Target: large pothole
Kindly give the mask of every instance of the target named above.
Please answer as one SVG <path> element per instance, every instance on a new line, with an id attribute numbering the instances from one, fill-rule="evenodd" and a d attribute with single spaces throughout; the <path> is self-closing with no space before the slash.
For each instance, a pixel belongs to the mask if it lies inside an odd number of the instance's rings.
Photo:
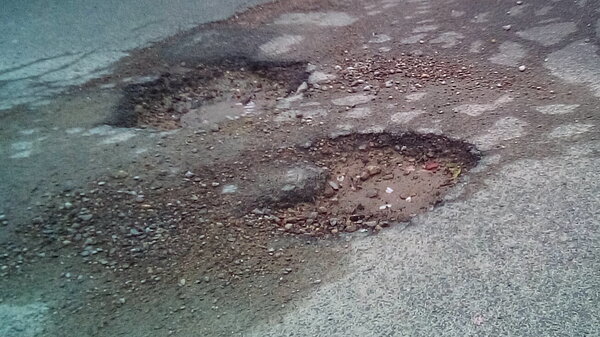
<path id="1" fill-rule="evenodd" d="M 126 87 L 124 97 L 109 124 L 127 127 L 150 127 L 166 130 L 185 127 L 208 131 L 218 129 L 221 123 L 228 120 L 234 120 L 247 115 L 254 115 L 269 111 L 275 107 L 276 101 L 294 91 L 307 79 L 306 64 L 302 62 L 281 62 L 259 61 L 247 59 L 237 59 L 208 64 L 187 65 L 183 63 L 177 67 L 173 67 L 171 72 L 163 74 L 157 79 L 152 81 L 132 84 Z"/>
<path id="2" fill-rule="evenodd" d="M 179 272 L 219 279 L 227 283 L 251 277 L 276 276 L 300 266 L 315 253 L 305 242 L 324 242 L 313 238 L 334 238 L 357 231 L 376 233 L 384 227 L 407 221 L 440 202 L 448 191 L 479 159 L 472 145 L 440 136 L 412 134 L 384 134 L 351 135 L 333 139 L 324 139 L 294 147 L 248 151 L 233 161 L 210 166 L 199 165 L 176 179 L 157 176 L 141 180 L 122 172 L 95 182 L 86 191 L 68 192 L 49 199 L 45 211 L 23 230 L 27 236 L 39 243 L 26 252 L 12 247 L 6 251 L 18 253 L 22 262 L 9 267 L 4 272 L 18 271 L 28 259 L 37 259 L 41 256 L 71 256 L 91 265 L 137 279 L 137 286 L 147 283 L 154 284 Z M 136 286 L 126 282 L 126 287 Z"/>

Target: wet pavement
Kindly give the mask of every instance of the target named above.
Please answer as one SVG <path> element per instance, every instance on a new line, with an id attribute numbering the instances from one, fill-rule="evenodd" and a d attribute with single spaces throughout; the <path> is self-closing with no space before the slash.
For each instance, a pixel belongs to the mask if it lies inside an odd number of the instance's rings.
<path id="1" fill-rule="evenodd" d="M 200 27 L 135 52 L 116 66 L 115 72 L 72 93 L 51 99 L 44 108 L 20 107 L 2 112 L 0 183 L 0 213 L 4 221 L 0 317 L 16 322 L 0 331 L 8 336 L 67 335 L 78 327 L 88 336 L 219 335 L 260 336 L 477 336 L 500 335 L 599 336 L 600 267 L 598 254 L 600 209 L 598 116 L 597 105 L 600 95 L 600 6 L 593 1 L 499 1 L 493 4 L 464 1 L 385 1 L 285 2 L 248 12 L 222 25 Z M 271 210 L 244 208 L 249 198 L 272 193 L 270 178 L 299 164 L 333 168 L 339 178 L 347 167 L 360 176 L 361 168 L 343 164 L 344 152 L 328 151 L 320 140 L 359 134 L 375 137 L 357 152 L 377 146 L 376 136 L 410 131 L 469 142 L 476 147 L 477 165 L 447 166 L 445 173 L 459 177 L 435 208 L 385 228 L 345 231 L 355 225 L 322 227 L 327 235 L 295 236 L 294 229 L 311 227 L 314 219 L 295 217 L 293 221 Z M 407 156 L 389 171 L 400 175 L 416 160 L 415 169 L 424 175 L 436 154 L 422 149 L 411 153 L 411 142 L 395 149 Z M 276 64 L 283 77 L 261 77 L 250 68 L 257 64 Z M 136 117 L 131 127 L 109 126 L 116 113 Z M 305 155 L 289 161 L 295 150 L 341 159 L 334 164 Z M 393 204 L 395 192 L 406 203 L 405 185 L 394 185 L 385 203 Z M 111 253 L 96 248 L 126 239 L 129 243 Z M 324 213 L 336 211 L 337 199 L 333 193 Z M 302 203 L 281 211 L 301 215 Z M 210 69 L 212 85 L 199 76 Z M 328 185 L 337 192 L 344 180 Z M 161 248 L 166 241 L 182 250 Z M 223 68 L 220 57 L 233 62 Z M 303 64 L 298 78 L 298 69 L 285 66 Z M 377 181 L 380 194 L 386 180 Z M 365 155 L 365 164 L 378 159 Z M 153 324 L 130 324 L 141 319 Z"/>

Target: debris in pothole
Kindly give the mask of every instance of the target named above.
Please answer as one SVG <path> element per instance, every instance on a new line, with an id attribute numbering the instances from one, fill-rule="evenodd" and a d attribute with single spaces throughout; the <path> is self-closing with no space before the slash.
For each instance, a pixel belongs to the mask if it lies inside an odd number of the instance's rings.
<path id="1" fill-rule="evenodd" d="M 162 129 L 173 129 L 184 126 L 213 131 L 219 131 L 219 123 L 274 108 L 278 99 L 296 91 L 301 92 L 307 89 L 308 74 L 305 70 L 305 64 L 300 62 L 274 63 L 246 60 L 244 61 L 224 61 L 220 64 L 200 65 L 193 67 L 180 67 L 174 72 L 162 74 L 159 78 L 153 81 L 130 85 L 126 89 L 126 95 L 110 123 L 115 125 L 129 127 L 138 126 Z"/>

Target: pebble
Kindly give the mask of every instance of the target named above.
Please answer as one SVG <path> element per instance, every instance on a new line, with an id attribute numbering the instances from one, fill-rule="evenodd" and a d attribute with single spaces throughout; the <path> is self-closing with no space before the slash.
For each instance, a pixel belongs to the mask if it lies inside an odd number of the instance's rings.
<path id="1" fill-rule="evenodd" d="M 335 190 L 339 190 L 340 186 L 337 183 L 333 181 L 329 181 L 328 183 L 330 187 L 334 189 Z"/>
<path id="2" fill-rule="evenodd" d="M 524 65 L 521 65 L 521 67 L 520 65 L 518 69 L 520 69 L 518 70 L 522 72 L 526 70 L 526 67 Z"/>
<path id="3" fill-rule="evenodd" d="M 296 93 L 300 93 L 304 92 L 308 89 L 308 85 L 307 82 L 303 82 L 297 89 Z"/>
<path id="4" fill-rule="evenodd" d="M 510 25 L 506 25 L 501 27 L 503 28 L 503 29 L 507 31 L 508 31 L 513 27 Z"/>
<path id="5" fill-rule="evenodd" d="M 187 178 L 192 178 L 196 175 L 193 173 L 194 172 L 188 171 L 183 175 Z"/>
<path id="6" fill-rule="evenodd" d="M 378 196 L 378 194 L 379 194 L 377 189 L 370 189 L 366 192 L 366 196 L 369 198 L 374 198 Z"/>
<path id="7" fill-rule="evenodd" d="M 286 223 L 284 227 L 286 231 L 287 230 L 291 230 L 292 229 L 294 225 L 291 223 Z"/>

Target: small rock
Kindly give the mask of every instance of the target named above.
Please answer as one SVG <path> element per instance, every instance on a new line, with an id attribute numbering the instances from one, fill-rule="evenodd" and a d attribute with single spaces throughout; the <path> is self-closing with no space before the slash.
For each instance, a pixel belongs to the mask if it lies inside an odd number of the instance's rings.
<path id="1" fill-rule="evenodd" d="M 286 231 L 287 229 L 288 231 L 292 229 L 294 225 L 291 223 L 286 223 L 284 227 Z"/>
<path id="2" fill-rule="evenodd" d="M 374 220 L 376 221 L 367 221 L 363 223 L 366 226 L 372 228 L 376 227 L 378 225 L 378 221 Z"/>
<path id="3" fill-rule="evenodd" d="M 517 1 L 516 2 L 517 5 L 522 5 L 523 3 L 523 1 L 519 1 L 521 0 Z"/>
<path id="4" fill-rule="evenodd" d="M 73 204 L 69 202 L 65 202 L 63 205 L 64 208 L 67 209 L 71 209 L 73 208 Z M 0 216 L 0 219 L 1 220 L 4 220 L 2 219 L 1 218 Z"/>
<path id="5" fill-rule="evenodd" d="M 83 221 L 88 221 L 92 219 L 93 217 L 93 215 L 91 214 L 79 214 L 78 217 L 80 219 Z"/>
<path id="6" fill-rule="evenodd" d="M 308 88 L 308 86 L 307 82 L 304 82 L 298 87 L 296 92 L 299 93 L 305 92 Z"/>
<path id="7" fill-rule="evenodd" d="M 336 190 L 336 191 L 340 189 L 339 183 L 338 185 L 337 183 L 333 181 L 329 181 L 328 183 L 330 187 L 334 190 Z"/>
<path id="8" fill-rule="evenodd" d="M 366 167 L 367 170 L 370 175 L 373 176 L 378 174 L 381 173 L 382 170 L 381 169 L 379 166 L 370 165 Z"/>
<path id="9" fill-rule="evenodd" d="M 211 124 L 209 127 L 210 131 L 214 132 L 218 132 L 220 129 L 219 125 L 217 124 Z"/>
<path id="10" fill-rule="evenodd" d="M 192 178 L 196 175 L 193 173 L 194 172 L 188 171 L 183 175 L 187 178 Z"/>
<path id="11" fill-rule="evenodd" d="M 503 28 L 503 29 L 507 31 L 508 31 L 513 27 L 510 25 L 506 25 L 501 27 Z"/>
<path id="12" fill-rule="evenodd" d="M 524 65 L 521 65 L 521 67 L 520 65 L 518 69 L 520 69 L 518 70 L 522 72 L 526 70 L 526 67 Z"/>
<path id="13" fill-rule="evenodd" d="M 377 197 L 379 192 L 378 191 L 377 189 L 369 189 L 368 191 L 367 189 L 366 196 L 369 198 L 375 198 Z"/>

